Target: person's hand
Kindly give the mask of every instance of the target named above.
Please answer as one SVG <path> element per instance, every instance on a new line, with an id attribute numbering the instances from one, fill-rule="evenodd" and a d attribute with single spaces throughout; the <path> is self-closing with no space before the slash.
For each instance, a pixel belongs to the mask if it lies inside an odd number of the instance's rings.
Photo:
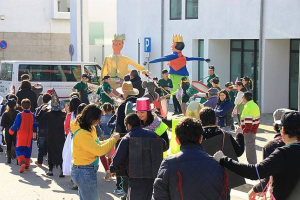
<path id="1" fill-rule="evenodd" d="M 111 137 L 116 139 L 118 141 L 120 138 L 120 134 L 118 133 L 114 133 L 114 135 L 113 133 Z"/>
<path id="2" fill-rule="evenodd" d="M 235 132 L 236 134 L 243 133 L 243 131 L 241 127 L 236 126 L 235 128 L 236 128 Z"/>
<path id="3" fill-rule="evenodd" d="M 149 64 L 149 62 L 145 61 L 143 64 L 144 66 Z"/>
<path id="4" fill-rule="evenodd" d="M 258 194 L 254 192 L 253 188 L 248 192 L 248 196 L 249 200 L 255 200 L 255 199 L 257 195 Z"/>
<path id="5" fill-rule="evenodd" d="M 205 62 L 209 63 L 211 60 L 209 59 L 205 59 Z"/>
<path id="6" fill-rule="evenodd" d="M 225 156 L 224 155 L 222 151 L 220 151 L 216 152 L 213 156 L 214 160 L 215 160 L 219 163 L 221 158 Z"/>
<path id="7" fill-rule="evenodd" d="M 44 105 L 42 108 L 43 111 L 45 111 L 47 107 L 47 105 Z"/>
<path id="8" fill-rule="evenodd" d="M 116 174 L 117 173 L 110 173 L 110 177 L 114 177 Z"/>

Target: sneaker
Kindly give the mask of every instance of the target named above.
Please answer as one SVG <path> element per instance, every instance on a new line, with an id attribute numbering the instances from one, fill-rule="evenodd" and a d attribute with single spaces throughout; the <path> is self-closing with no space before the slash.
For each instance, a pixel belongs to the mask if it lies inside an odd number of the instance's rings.
<path id="1" fill-rule="evenodd" d="M 25 169 L 25 171 L 29 171 L 29 166 L 26 166 Z"/>
<path id="2" fill-rule="evenodd" d="M 104 180 L 105 179 L 107 181 L 111 181 L 110 170 L 107 170 L 105 174 Z"/>
<path id="3" fill-rule="evenodd" d="M 41 164 L 37 161 L 35 161 L 35 164 L 40 167 L 43 165 Z"/>
<path id="4" fill-rule="evenodd" d="M 62 178 L 66 176 L 63 175 L 63 171 L 61 169 L 60 172 L 59 177 Z"/>
<path id="5" fill-rule="evenodd" d="M 120 195 L 124 194 L 123 190 L 121 188 L 120 190 L 116 189 L 112 192 L 115 194 Z"/>
<path id="6" fill-rule="evenodd" d="M 77 185 L 73 185 L 72 190 L 78 190 L 78 186 Z"/>
<path id="7" fill-rule="evenodd" d="M 51 176 L 53 176 L 53 171 L 51 171 L 49 170 L 46 174 L 46 175 Z"/>
<path id="8" fill-rule="evenodd" d="M 27 164 L 22 164 L 19 170 L 20 173 L 23 173 L 25 171 L 26 165 Z"/>
<path id="9" fill-rule="evenodd" d="M 180 113 L 176 111 L 172 114 L 172 116 L 177 115 Z"/>

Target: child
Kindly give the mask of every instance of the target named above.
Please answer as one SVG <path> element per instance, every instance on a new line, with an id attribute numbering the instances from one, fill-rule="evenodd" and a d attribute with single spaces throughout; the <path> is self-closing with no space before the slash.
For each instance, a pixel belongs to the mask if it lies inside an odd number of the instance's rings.
<path id="1" fill-rule="evenodd" d="M 5 130 L 5 138 L 7 146 L 7 164 L 9 164 L 11 163 L 12 155 L 12 148 L 16 143 L 16 136 L 17 132 L 15 131 L 13 135 L 9 134 L 9 129 L 13 124 L 17 115 L 19 114 L 19 111 L 16 110 L 16 103 L 15 99 L 9 99 L 7 104 L 5 105 L 6 109 L 4 113 L 3 114 L 1 121 L 1 125 Z"/>
<path id="2" fill-rule="evenodd" d="M 17 155 L 18 163 L 20 166 L 19 172 L 22 173 L 26 170 L 27 171 L 29 170 L 31 153 L 32 153 L 32 140 L 35 136 L 33 133 L 33 128 L 38 126 L 34 123 L 35 119 L 35 115 L 31 113 L 30 108 L 31 110 L 31 103 L 29 99 L 23 99 L 21 102 L 21 106 L 23 110 L 22 112 L 17 115 L 13 125 L 10 129 L 9 132 L 12 136 L 17 130 L 16 143 L 15 150 Z"/>
<path id="3" fill-rule="evenodd" d="M 45 118 L 46 114 L 48 111 L 47 107 L 48 103 L 51 99 L 51 95 L 47 93 L 45 93 L 42 98 L 43 103 L 44 104 L 37 108 L 36 113 L 36 121 L 37 121 L 39 125 L 38 132 L 38 143 L 37 141 L 38 147 L 38 160 L 34 163 L 38 166 L 42 166 L 43 162 L 43 157 L 45 154 L 47 150 L 47 132 L 48 128 L 47 119 Z"/>
<path id="4" fill-rule="evenodd" d="M 181 87 L 183 91 L 182 101 L 181 108 L 181 109 L 183 113 L 184 117 L 186 113 L 186 111 L 185 106 L 186 108 L 186 103 L 188 102 L 190 97 L 189 96 L 186 92 L 188 89 L 190 85 L 190 84 L 186 77 L 182 77 L 181 82 L 180 88 Z"/>
<path id="5" fill-rule="evenodd" d="M 111 77 L 108 75 L 107 75 L 102 79 L 103 83 L 99 88 L 96 94 L 100 95 L 101 100 L 100 105 L 103 105 L 108 102 L 108 103 L 113 104 L 114 104 L 114 102 L 112 98 L 110 97 L 118 97 L 112 93 L 110 84 L 111 80 Z"/>
<path id="6" fill-rule="evenodd" d="M 173 87 L 172 80 L 168 78 L 168 69 L 167 71 L 166 69 L 162 71 L 162 76 L 163 78 L 158 81 L 159 85 L 162 89 L 160 94 L 161 104 L 163 112 L 161 112 L 162 117 L 165 118 L 167 117 L 168 111 L 168 100 L 170 97 L 170 91 L 174 90 L 173 89 Z"/>
<path id="7" fill-rule="evenodd" d="M 51 176 L 53 176 L 53 170 L 54 166 L 59 166 L 60 168 L 60 172 L 59 177 L 64 177 L 62 170 L 62 153 L 65 141 L 64 124 L 65 119 L 66 117 L 66 113 L 61 110 L 63 110 L 65 105 L 63 101 L 59 101 L 58 97 L 55 91 L 53 91 L 53 94 L 51 100 L 51 110 L 50 110 L 46 113 L 45 117 L 47 121 L 47 138 L 48 158 L 49 170 L 46 174 L 46 175 Z"/>
<path id="8" fill-rule="evenodd" d="M 81 104 L 81 100 L 77 97 L 75 97 L 70 100 L 69 112 L 66 117 L 66 119 L 64 125 L 64 129 L 66 134 L 69 134 L 70 130 L 70 122 L 76 118 L 77 114 L 77 109 L 80 104 Z"/>
<path id="9" fill-rule="evenodd" d="M 113 106 L 109 103 L 105 103 L 102 107 L 102 110 L 103 114 L 102 114 L 100 126 L 103 134 L 101 135 L 101 139 L 104 140 L 106 140 L 110 138 L 111 136 L 111 131 L 112 129 L 108 127 L 108 123 L 111 118 L 113 115 L 114 110 Z M 109 165 L 111 164 L 112 150 L 110 150 L 107 154 L 100 157 L 101 161 L 106 172 L 105 176 L 105 180 L 108 181 L 110 181 L 110 176 Z M 106 157 L 107 155 L 107 159 Z"/>

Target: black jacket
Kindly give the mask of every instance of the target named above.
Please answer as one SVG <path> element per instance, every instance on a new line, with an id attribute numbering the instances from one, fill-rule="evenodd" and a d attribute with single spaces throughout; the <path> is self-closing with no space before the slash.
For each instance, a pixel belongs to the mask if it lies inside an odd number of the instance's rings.
<path id="1" fill-rule="evenodd" d="M 280 147 L 275 150 L 272 154 L 261 162 L 257 166 L 258 172 L 261 179 L 271 176 L 273 176 L 273 194 L 276 200 L 295 200 L 299 199 L 300 193 L 300 143 L 296 143 L 296 144 Z M 248 179 L 257 180 L 258 178 L 255 167 L 256 165 L 239 163 L 225 156 L 220 160 L 220 164 L 224 166 L 230 170 Z"/>
<path id="2" fill-rule="evenodd" d="M 28 98 L 31 102 L 31 107 L 30 111 L 34 113 L 37 107 L 37 97 L 36 93 L 32 90 L 30 89 L 32 88 L 26 88 L 19 90 L 16 94 L 16 95 L 18 98 L 18 104 L 21 105 L 21 101 L 24 99 Z"/>
<path id="3" fill-rule="evenodd" d="M 238 157 L 240 157 L 244 152 L 244 138 L 243 134 L 237 134 L 235 140 L 233 137 L 230 133 L 224 131 L 226 135 L 227 134 L 229 136 L 234 149 L 237 156 Z M 219 129 L 221 128 L 215 127 L 205 127 L 203 130 L 203 140 L 206 140 L 213 137 L 217 135 L 223 134 L 222 130 Z"/>
<path id="4" fill-rule="evenodd" d="M 137 98 L 133 96 L 128 98 L 118 107 L 116 122 L 116 132 L 120 133 L 122 137 L 123 136 L 127 133 L 127 131 L 124 124 L 124 120 L 126 116 L 125 115 L 125 111 L 126 103 L 130 101 L 133 103 L 136 103 Z"/>
<path id="5" fill-rule="evenodd" d="M 1 122 L 1 126 L 5 129 L 5 135 L 9 135 L 9 130 L 14 123 L 16 117 L 19 112 L 20 111 L 15 111 L 12 116 L 11 118 L 8 113 L 4 113 L 2 116 Z"/>
<path id="6" fill-rule="evenodd" d="M 138 76 L 137 76 L 129 81 L 133 82 L 132 83 L 134 89 L 135 88 L 139 90 L 139 95 L 138 93 L 137 98 L 139 98 L 143 96 L 145 92 L 145 90 L 142 86 L 142 81 L 140 77 Z"/>
<path id="7" fill-rule="evenodd" d="M 38 131 L 39 129 L 39 137 L 45 137 L 47 134 L 48 126 L 48 122 L 46 116 L 47 111 L 48 113 L 48 109 L 43 110 L 41 109 L 45 106 L 43 105 L 42 105 L 36 109 L 36 114 L 35 112 L 36 118 L 36 122 L 38 122 L 39 126 Z M 46 135 L 41 135 L 44 134 Z"/>
<path id="8" fill-rule="evenodd" d="M 179 200 L 183 199 L 194 200 L 199 199 L 204 200 L 221 199 L 225 199 L 225 195 L 221 195 L 224 187 L 223 177 L 224 170 L 214 159 L 205 152 L 200 144 L 185 144 L 181 146 L 181 151 L 177 154 L 168 157 L 162 162 L 156 179 L 155 179 L 152 199 L 159 200 Z M 181 197 L 181 193 L 178 186 L 182 186 L 182 192 L 183 198 Z M 182 184 L 180 184 L 178 171 L 182 179 Z"/>

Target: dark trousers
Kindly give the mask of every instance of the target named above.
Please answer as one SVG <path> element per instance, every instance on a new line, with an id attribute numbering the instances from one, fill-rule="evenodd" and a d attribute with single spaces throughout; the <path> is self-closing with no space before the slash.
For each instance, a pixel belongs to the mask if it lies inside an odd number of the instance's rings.
<path id="1" fill-rule="evenodd" d="M 176 95 L 173 95 L 173 102 L 174 108 L 174 112 L 182 112 L 181 107 L 176 97 Z"/>
<path id="2" fill-rule="evenodd" d="M 130 178 L 129 181 L 129 187 L 127 197 L 127 199 L 132 200 L 138 199 L 147 200 L 151 200 L 153 188 L 154 179 L 136 179 Z"/>
<path id="3" fill-rule="evenodd" d="M 45 154 L 47 147 L 47 138 L 46 136 L 42 137 L 39 136 L 38 139 L 38 163 L 41 164 L 43 163 L 43 157 Z"/>
<path id="4" fill-rule="evenodd" d="M 5 139 L 7 146 L 7 151 L 11 151 L 12 147 L 13 144 L 15 147 L 16 141 L 16 133 L 15 133 L 12 135 L 8 134 L 10 133 L 5 133 Z"/>

